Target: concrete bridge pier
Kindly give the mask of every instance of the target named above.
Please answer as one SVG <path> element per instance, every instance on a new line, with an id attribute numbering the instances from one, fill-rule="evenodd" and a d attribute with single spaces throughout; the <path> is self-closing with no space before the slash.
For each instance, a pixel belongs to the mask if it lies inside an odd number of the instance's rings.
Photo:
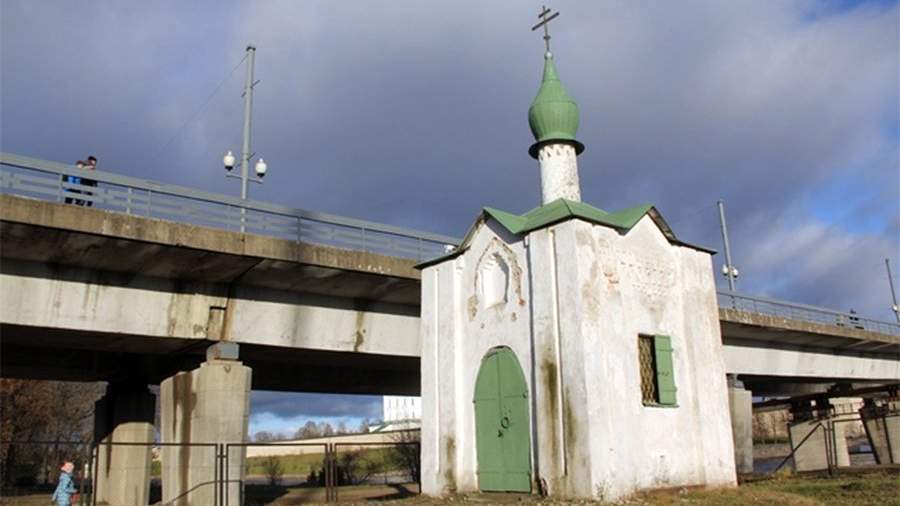
<path id="1" fill-rule="evenodd" d="M 98 443 L 98 459 L 96 465 L 96 492 L 98 504 L 130 506 L 143 506 L 148 504 L 151 466 L 151 447 L 154 440 L 154 423 L 155 397 L 144 384 L 130 384 L 112 383 L 108 386 L 106 395 L 95 403 L 95 439 Z M 140 443 L 135 445 L 115 443 Z"/>
<path id="2" fill-rule="evenodd" d="M 805 400 L 794 403 L 791 408 L 793 420 L 789 426 L 789 432 L 791 447 L 794 452 L 794 462 L 795 470 L 799 472 L 824 470 L 833 465 L 842 466 L 849 466 L 849 454 L 846 441 L 846 423 L 835 423 L 832 416 L 830 402 L 826 397 L 812 401 Z"/>
<path id="3" fill-rule="evenodd" d="M 728 385 L 729 402 L 736 468 L 737 473 L 753 473 L 753 428 L 752 395 L 751 391 L 745 389 L 743 384 L 734 376 L 729 376 Z"/>
<path id="4" fill-rule="evenodd" d="M 230 343 L 218 343 L 207 350 L 207 360 L 197 369 L 178 373 L 162 382 L 160 392 L 162 455 L 162 503 L 177 506 L 197 506 L 215 504 L 217 465 L 216 443 L 247 443 L 249 412 L 249 396 L 251 388 L 251 369 L 238 361 L 238 345 Z M 231 447 L 227 465 L 229 502 L 239 503 L 245 447 Z"/>
<path id="5" fill-rule="evenodd" d="M 866 399 L 864 405 L 859 411 L 870 443 L 875 454 L 877 464 L 893 464 L 900 463 L 900 400 L 896 399 L 884 401 L 879 405 L 872 399 Z"/>

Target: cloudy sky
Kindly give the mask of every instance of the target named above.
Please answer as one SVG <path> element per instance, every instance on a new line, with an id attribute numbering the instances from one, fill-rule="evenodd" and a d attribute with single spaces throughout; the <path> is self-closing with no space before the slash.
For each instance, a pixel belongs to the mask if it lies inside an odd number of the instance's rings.
<path id="1" fill-rule="evenodd" d="M 243 68 L 237 68 L 201 110 L 210 94 L 238 64 L 248 43 L 257 45 L 254 148 L 270 165 L 266 184 L 250 188 L 254 199 L 460 236 L 483 205 L 522 213 L 540 203 L 539 173 L 527 150 L 531 142 L 526 110 L 538 87 L 543 53 L 541 37 L 531 31 L 540 2 L 298 1 L 225 2 L 72 2 L 4 0 L 0 8 L 0 139 L 2 150 L 66 163 L 96 153 L 102 169 L 228 194 L 238 192 L 236 181 L 224 178 L 220 162 L 224 150 L 240 151 Z M 584 200 L 608 211 L 653 202 L 683 238 L 721 250 L 715 200 L 725 199 L 740 291 L 863 313 L 881 319 L 892 319 L 884 258 L 890 257 L 900 272 L 900 15 L 896 1 L 728 1 L 634 2 L 549 2 L 563 14 L 553 24 L 553 49 L 562 80 L 581 107 L 580 140 L 588 147 L 579 160 Z M 307 420 L 378 418 L 380 398 L 253 394 L 253 430 L 287 430 Z"/>

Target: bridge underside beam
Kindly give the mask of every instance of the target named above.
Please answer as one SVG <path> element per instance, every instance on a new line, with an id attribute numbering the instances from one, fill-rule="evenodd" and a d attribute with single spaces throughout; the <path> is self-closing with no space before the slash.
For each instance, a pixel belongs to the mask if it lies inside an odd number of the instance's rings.
<path id="1" fill-rule="evenodd" d="M 725 356 L 727 373 L 732 374 L 770 377 L 803 378 L 810 382 L 833 381 L 876 381 L 891 382 L 900 379 L 900 360 L 888 357 L 881 358 L 872 356 L 842 355 L 831 353 L 756 346 L 740 346 L 726 343 L 723 347 Z"/>
<path id="2" fill-rule="evenodd" d="M 147 384 L 156 384 L 178 372 L 197 368 L 205 359 L 205 349 L 215 341 L 97 334 L 66 330 L 40 328 L 3 324 L 0 328 L 0 375 L 7 378 L 44 379 L 71 381 L 133 381 L 139 378 Z M 418 395 L 420 388 L 419 358 L 351 352 L 339 352 L 243 344 L 241 348 L 241 362 L 253 369 L 253 389 L 260 390 L 361 394 Z M 99 347 L 96 343 L 109 343 L 112 348 Z"/>

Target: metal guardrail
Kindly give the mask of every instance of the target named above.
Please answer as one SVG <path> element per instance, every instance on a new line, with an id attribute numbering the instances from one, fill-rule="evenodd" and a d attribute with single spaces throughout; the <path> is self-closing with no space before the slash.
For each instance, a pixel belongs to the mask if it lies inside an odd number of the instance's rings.
<path id="1" fill-rule="evenodd" d="M 872 331 L 895 336 L 900 336 L 900 324 L 864 318 L 855 313 L 843 312 L 812 306 L 726 291 L 717 291 L 719 308 L 762 314 L 808 322 L 840 326 L 855 329 Z"/>
<path id="2" fill-rule="evenodd" d="M 247 232 L 293 240 L 421 260 L 443 255 L 447 246 L 457 246 L 459 239 L 371 222 L 249 200 L 100 171 L 84 171 L 70 165 L 0 152 L 0 192 L 60 202 L 79 200 L 96 208 L 229 230 L 238 231 L 243 227 Z M 766 298 L 721 291 L 717 293 L 720 307 L 799 320 L 874 331 L 892 335 L 900 335 L 900 324 L 874 320 L 854 314 Z M 66 176 L 85 177 L 98 182 L 97 187 L 69 182 Z"/>
<path id="3" fill-rule="evenodd" d="M 242 231 L 292 240 L 420 260 L 424 260 L 444 254 L 446 246 L 457 246 L 459 239 L 360 220 L 248 200 L 96 170 L 87 172 L 70 165 L 0 152 L 0 192 L 41 199 L 90 206 L 101 209 L 235 231 Z M 72 182 L 70 177 L 86 178 L 97 182 L 96 186 Z"/>

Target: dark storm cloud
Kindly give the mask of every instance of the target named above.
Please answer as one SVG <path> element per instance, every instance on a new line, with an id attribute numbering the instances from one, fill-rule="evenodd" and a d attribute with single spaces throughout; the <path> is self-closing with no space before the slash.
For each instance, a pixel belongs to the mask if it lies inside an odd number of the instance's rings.
<path id="1" fill-rule="evenodd" d="M 200 117 L 162 149 L 253 42 L 258 46 L 254 147 L 269 162 L 268 184 L 251 189 L 254 198 L 460 236 L 480 207 L 490 205 L 514 211 L 528 210 L 540 200 L 537 164 L 528 157 L 527 108 L 540 82 L 542 41 L 529 30 L 539 6 L 513 2 L 337 2 L 155 3 L 152 7 L 118 2 L 8 2 L 2 5 L 2 149 L 66 162 L 98 153 L 103 167 L 120 172 L 233 194 L 237 188 L 222 176 L 221 153 L 239 149 L 242 67 L 225 85 Z M 580 161 L 584 199 L 605 209 L 654 202 L 685 238 L 720 247 L 714 201 L 725 198 L 742 289 L 805 302 L 852 308 L 888 319 L 883 257 L 900 255 L 897 230 L 900 183 L 898 154 L 898 6 L 894 3 L 769 2 L 557 2 L 553 46 L 562 79 L 581 107 L 580 139 L 588 146 Z"/>

